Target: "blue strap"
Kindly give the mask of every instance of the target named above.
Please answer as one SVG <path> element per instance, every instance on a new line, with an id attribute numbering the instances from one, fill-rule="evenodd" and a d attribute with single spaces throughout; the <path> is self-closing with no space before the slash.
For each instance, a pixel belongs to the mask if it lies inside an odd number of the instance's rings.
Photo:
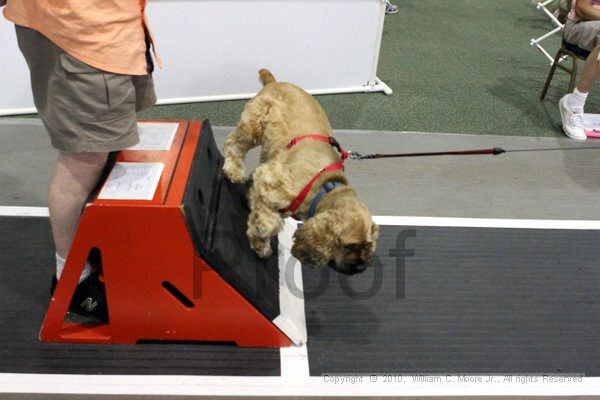
<path id="1" fill-rule="evenodd" d="M 344 186 L 344 184 L 340 182 L 326 182 L 325 184 L 319 191 L 313 200 L 309 208 L 307 215 L 307 220 L 313 217 L 316 210 L 318 204 L 322 198 L 325 194 L 330 192 L 336 188 L 340 186 Z"/>

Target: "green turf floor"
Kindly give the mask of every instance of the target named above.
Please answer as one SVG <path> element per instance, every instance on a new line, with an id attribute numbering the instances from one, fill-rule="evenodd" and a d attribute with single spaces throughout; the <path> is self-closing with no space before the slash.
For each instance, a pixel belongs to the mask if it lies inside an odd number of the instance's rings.
<path id="1" fill-rule="evenodd" d="M 567 74 L 558 71 L 546 101 L 540 104 L 538 97 L 550 65 L 538 50 L 530 45 L 531 38 L 540 36 L 552 28 L 550 21 L 527 0 L 395 0 L 401 11 L 386 18 L 378 76 L 395 90 L 393 95 L 375 94 L 327 95 L 318 97 L 336 129 L 442 132 L 536 136 L 561 136 L 560 118 L 556 108 L 558 99 L 567 89 Z M 245 101 L 219 102 L 156 107 L 142 116 L 158 118 L 188 118 L 209 117 L 214 125 L 236 125 Z M 544 44 L 553 54 L 558 48 L 559 36 L 547 40 Z M 600 112 L 599 104 L 591 97 L 586 110 Z"/>

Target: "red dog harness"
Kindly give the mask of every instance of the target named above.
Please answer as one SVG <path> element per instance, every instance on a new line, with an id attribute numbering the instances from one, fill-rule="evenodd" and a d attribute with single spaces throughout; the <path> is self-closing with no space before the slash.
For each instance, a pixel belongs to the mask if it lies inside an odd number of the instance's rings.
<path id="1" fill-rule="evenodd" d="M 344 161 L 348 158 L 349 153 L 343 150 L 337 140 L 332 137 L 329 137 L 321 135 L 306 135 L 295 138 L 288 143 L 286 147 L 287 150 L 291 149 L 294 145 L 303 140 L 308 139 L 316 140 L 328 143 L 337 149 L 341 155 L 341 161 L 323 168 L 315 175 L 301 191 L 289 207 L 280 212 L 287 214 L 290 213 L 296 220 L 295 214 L 302 203 L 305 200 L 314 184 L 321 175 L 327 172 L 338 170 L 344 170 Z"/>

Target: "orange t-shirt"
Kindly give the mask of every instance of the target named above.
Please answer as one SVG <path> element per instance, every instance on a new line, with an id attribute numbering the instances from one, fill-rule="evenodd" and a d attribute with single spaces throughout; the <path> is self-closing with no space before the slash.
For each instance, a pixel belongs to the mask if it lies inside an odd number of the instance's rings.
<path id="1" fill-rule="evenodd" d="M 146 0 L 9 0 L 3 13 L 5 17 L 16 24 L 37 30 L 58 46 L 76 58 L 98 69 L 119 74 L 138 75 L 147 75 L 146 46 L 146 30 L 152 42 L 152 37 L 147 25 L 145 12 Z M 159 65 L 162 61 L 157 57 Z"/>

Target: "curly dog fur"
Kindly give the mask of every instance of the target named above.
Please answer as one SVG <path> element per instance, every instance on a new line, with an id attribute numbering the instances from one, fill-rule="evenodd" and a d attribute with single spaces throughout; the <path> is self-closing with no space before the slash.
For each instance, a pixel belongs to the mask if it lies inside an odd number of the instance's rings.
<path id="1" fill-rule="evenodd" d="M 250 149 L 261 145 L 261 163 L 252 174 L 252 183 L 249 193 L 249 203 L 251 211 L 248 222 L 247 235 L 253 250 L 261 257 L 271 256 L 270 238 L 282 229 L 284 215 L 279 211 L 288 207 L 303 188 L 321 168 L 339 161 L 339 155 L 328 143 L 311 140 L 303 140 L 287 151 L 284 147 L 295 137 L 310 134 L 332 135 L 332 131 L 327 116 L 319 104 L 312 96 L 293 84 L 277 82 L 268 70 L 263 69 L 259 73 L 264 87 L 245 107 L 236 130 L 230 134 L 225 144 L 225 161 L 223 169 L 229 180 L 237 183 L 245 181 L 244 158 Z M 366 206 L 357 199 L 355 191 L 348 186 L 339 187 L 324 196 L 318 206 L 314 217 L 306 221 L 306 214 L 316 193 L 327 181 L 349 183 L 341 170 L 325 174 L 319 178 L 296 214 L 306 222 L 295 232 L 292 254 L 307 266 L 318 268 L 328 265 L 340 272 L 352 274 L 361 271 L 370 264 L 375 249 L 378 230 Z"/>

